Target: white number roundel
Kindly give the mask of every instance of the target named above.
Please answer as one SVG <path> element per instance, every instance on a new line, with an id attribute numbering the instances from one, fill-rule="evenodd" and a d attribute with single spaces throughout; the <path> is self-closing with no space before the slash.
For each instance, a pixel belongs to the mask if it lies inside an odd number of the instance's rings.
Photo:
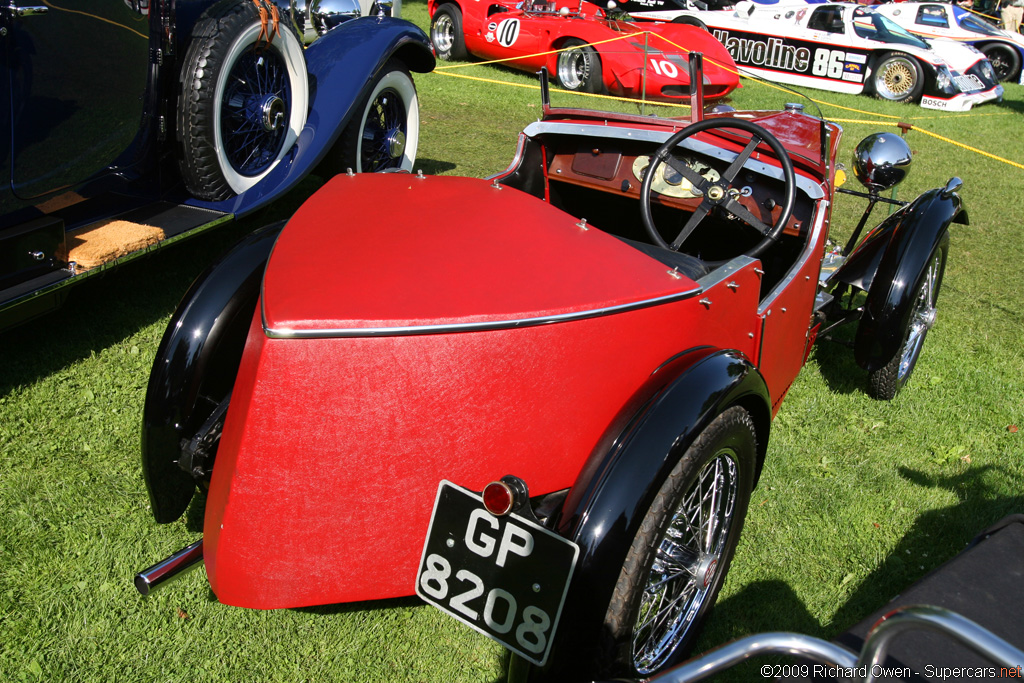
<path id="1" fill-rule="evenodd" d="M 497 40 L 500 45 L 507 48 L 512 46 L 516 41 L 518 37 L 520 28 L 520 20 L 515 18 L 508 18 L 501 21 L 498 25 L 496 33 Z"/>

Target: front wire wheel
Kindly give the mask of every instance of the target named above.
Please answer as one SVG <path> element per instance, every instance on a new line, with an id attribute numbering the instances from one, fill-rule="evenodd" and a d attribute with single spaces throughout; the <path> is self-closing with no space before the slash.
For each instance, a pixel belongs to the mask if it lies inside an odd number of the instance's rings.
<path id="1" fill-rule="evenodd" d="M 615 642 L 617 673 L 632 677 L 650 675 L 676 663 L 683 656 L 711 607 L 726 575 L 740 535 L 753 484 L 753 474 L 756 457 L 756 430 L 748 413 L 738 406 L 724 411 L 704 430 L 671 471 L 646 514 L 625 561 L 606 616 L 606 624 Z"/>
<path id="2" fill-rule="evenodd" d="M 411 170 L 415 162 L 419 135 L 419 114 L 417 93 L 411 76 L 399 60 L 391 60 L 378 72 L 375 82 L 367 94 L 354 108 L 354 117 L 343 132 L 336 151 L 331 153 L 322 165 L 320 171 L 321 175 L 332 175 L 349 168 L 356 172 L 377 172 L 389 170 Z"/>
<path id="3" fill-rule="evenodd" d="M 926 335 L 937 320 L 937 299 L 943 278 L 946 259 L 946 250 L 940 245 L 934 251 L 920 280 L 903 336 L 903 342 L 895 354 L 885 365 L 869 374 L 870 396 L 880 400 L 892 400 L 908 381 L 918 361 Z"/>

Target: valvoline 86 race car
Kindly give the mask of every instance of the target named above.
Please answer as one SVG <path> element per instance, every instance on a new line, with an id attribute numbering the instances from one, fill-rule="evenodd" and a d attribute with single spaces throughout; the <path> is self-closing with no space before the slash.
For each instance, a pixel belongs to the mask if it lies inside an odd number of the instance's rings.
<path id="1" fill-rule="evenodd" d="M 947 38 L 968 44 L 979 50 L 989 58 L 1000 81 L 1017 81 L 1021 76 L 1021 66 L 1024 61 L 1024 36 L 1001 29 L 975 14 L 955 4 L 932 2 L 902 2 L 879 5 L 877 11 L 909 31 L 927 40 L 938 38 Z"/>
<path id="2" fill-rule="evenodd" d="M 658 0 L 662 8 L 651 12 L 648 0 L 627 0 L 623 6 L 639 18 L 688 23 L 707 28 L 725 45 L 743 71 L 776 82 L 856 94 L 863 93 L 898 102 L 919 102 L 925 108 L 965 111 L 978 104 L 1001 98 L 1003 92 L 991 63 L 981 52 L 955 41 L 942 39 L 927 42 L 886 18 L 875 8 L 843 3 L 762 5 L 745 0 L 726 10 L 706 11 L 694 9 L 688 0 Z"/>
<path id="3" fill-rule="evenodd" d="M 704 98 L 720 99 L 739 86 L 739 76 L 733 59 L 720 43 L 708 34 L 690 27 L 646 24 L 638 28 L 622 11 L 612 12 L 582 0 L 560 0 L 533 2 L 502 1 L 485 3 L 472 0 L 430 0 L 431 39 L 438 57 L 444 60 L 465 59 L 470 55 L 485 59 L 510 59 L 505 65 L 534 73 L 544 66 L 556 75 L 560 85 L 567 90 L 676 101 L 690 97 L 688 56 L 691 51 L 704 54 Z"/>
<path id="4" fill-rule="evenodd" d="M 836 158 L 842 129 L 788 104 L 784 111 L 737 112 L 685 120 L 550 107 L 542 73 L 543 117 L 523 130 L 511 166 L 490 180 L 400 173 L 336 175 L 288 220 L 249 236 L 198 279 L 170 321 L 153 365 L 143 415 L 142 459 L 153 515 L 164 524 L 182 516 L 198 487 L 206 492 L 204 538 L 135 577 L 143 594 L 202 560 L 220 602 L 252 608 L 285 608 L 417 594 L 516 652 L 514 675 L 563 676 L 649 675 L 677 661 L 711 607 L 732 560 L 778 409 L 815 341 L 843 323 L 857 324 L 850 341 L 875 397 L 891 398 L 910 377 L 935 316 L 953 221 L 965 222 L 956 178 L 906 204 L 879 194 L 904 178 L 911 150 L 897 134 L 872 134 L 857 146 L 854 169 L 866 186 L 867 211 L 845 248 L 828 240 L 834 196 L 843 174 Z M 867 234 L 861 230 L 877 202 L 902 205 Z M 332 255 L 318 267 L 310 263 L 310 249 Z M 389 204 L 389 221 L 379 221 L 381 202 Z"/>

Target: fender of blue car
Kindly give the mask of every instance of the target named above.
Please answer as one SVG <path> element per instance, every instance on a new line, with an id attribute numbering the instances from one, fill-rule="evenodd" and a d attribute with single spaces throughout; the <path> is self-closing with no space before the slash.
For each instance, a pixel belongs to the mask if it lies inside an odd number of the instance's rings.
<path id="1" fill-rule="evenodd" d="M 674 465 L 700 433 L 725 409 L 740 404 L 751 414 L 758 432 L 758 475 L 767 445 L 771 416 L 771 401 L 765 382 L 753 364 L 740 353 L 701 346 L 683 353 L 662 366 L 652 379 L 658 383 L 638 407 L 626 412 L 623 422 L 613 427 L 582 469 L 565 502 L 556 531 L 579 545 L 580 554 L 561 617 L 564 627 L 556 633 L 552 661 L 572 667 L 573 674 L 593 676 L 586 663 L 599 661 L 604 614 L 624 561 L 645 514 Z M 544 671 L 544 679 L 555 672 Z"/>
<path id="2" fill-rule="evenodd" d="M 375 75 L 392 57 L 401 60 L 410 71 L 429 72 L 434 68 L 435 60 L 424 32 L 408 21 L 386 17 L 365 17 L 352 20 L 328 32 L 304 51 L 310 86 L 310 107 L 306 122 L 293 148 L 269 174 L 250 189 L 228 200 L 213 202 L 190 199 L 187 204 L 230 213 L 240 217 L 261 207 L 290 190 L 312 171 L 330 150 L 352 118 L 358 114 L 353 109 L 373 85 Z"/>
<path id="3" fill-rule="evenodd" d="M 252 233 L 208 268 L 192 285 L 172 317 L 158 348 L 145 397 L 141 443 L 143 472 L 154 518 L 161 523 L 175 521 L 186 509 L 195 491 L 195 480 L 177 465 L 182 449 L 182 440 L 190 438 L 196 426 L 191 418 L 197 404 L 205 394 L 230 394 L 259 295 L 264 270 L 274 244 L 284 225 L 282 221 Z"/>
<path id="4" fill-rule="evenodd" d="M 862 368 L 872 371 L 886 364 L 894 355 L 903 341 L 903 335 L 918 284 L 935 248 L 947 249 L 949 240 L 948 227 L 954 221 L 966 223 L 967 217 L 958 194 L 940 189 L 933 189 L 922 194 L 913 202 L 890 216 L 865 238 L 849 257 L 836 276 L 837 281 L 856 286 L 868 292 L 855 342 L 855 360 Z"/>

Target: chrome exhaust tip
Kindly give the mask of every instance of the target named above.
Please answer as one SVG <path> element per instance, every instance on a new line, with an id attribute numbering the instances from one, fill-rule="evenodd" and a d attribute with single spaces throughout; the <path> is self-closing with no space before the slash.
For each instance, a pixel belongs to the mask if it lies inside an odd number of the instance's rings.
<path id="1" fill-rule="evenodd" d="M 134 578 L 134 586 L 142 596 L 147 596 L 155 590 L 177 578 L 203 560 L 203 538 L 199 540 L 173 554 L 167 558 L 136 574 Z"/>

